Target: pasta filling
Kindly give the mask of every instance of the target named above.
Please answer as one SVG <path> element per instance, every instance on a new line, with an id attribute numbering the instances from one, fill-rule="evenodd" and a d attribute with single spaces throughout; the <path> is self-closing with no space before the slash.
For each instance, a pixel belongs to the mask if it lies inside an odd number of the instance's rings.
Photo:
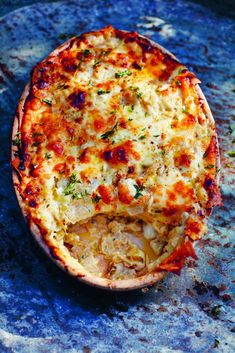
<path id="1" fill-rule="evenodd" d="M 178 245 L 182 242 L 182 239 L 176 230 L 169 232 L 167 238 L 163 233 L 158 231 L 150 224 L 141 219 L 118 215 L 107 215 L 101 214 L 68 226 L 68 229 L 63 238 L 63 244 L 69 251 L 70 255 L 74 258 L 91 273 L 97 276 L 104 277 L 111 279 L 124 279 L 136 277 L 143 275 L 152 270 L 166 258 L 173 250 Z"/>

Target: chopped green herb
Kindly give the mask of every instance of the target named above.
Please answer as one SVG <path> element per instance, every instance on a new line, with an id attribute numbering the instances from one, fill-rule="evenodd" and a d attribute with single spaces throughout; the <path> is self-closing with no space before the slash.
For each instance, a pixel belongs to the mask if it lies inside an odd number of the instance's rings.
<path id="1" fill-rule="evenodd" d="M 204 168 L 208 169 L 211 169 L 215 167 L 215 166 L 211 164 L 212 165 L 208 165 Z"/>
<path id="2" fill-rule="evenodd" d="M 161 152 L 162 157 L 163 156 L 164 156 L 166 152 L 163 150 Z"/>
<path id="3" fill-rule="evenodd" d="M 83 55 L 84 57 L 88 57 L 91 53 L 92 52 L 88 49 L 84 49 L 86 50 L 83 50 Z"/>
<path id="4" fill-rule="evenodd" d="M 97 94 L 100 95 L 107 94 L 111 92 L 110 90 L 106 90 L 106 91 L 102 89 L 101 89 L 97 91 Z"/>
<path id="5" fill-rule="evenodd" d="M 134 105 L 130 105 L 132 106 L 128 107 L 128 112 L 132 113 L 134 110 Z"/>
<path id="6" fill-rule="evenodd" d="M 78 192 L 76 192 L 72 194 L 72 198 L 74 201 L 74 199 L 78 200 L 82 198 L 83 197 L 82 193 Z"/>
<path id="7" fill-rule="evenodd" d="M 92 197 L 92 202 L 94 203 L 98 203 L 101 199 L 102 198 L 98 195 L 94 195 L 96 196 Z"/>
<path id="8" fill-rule="evenodd" d="M 78 200 L 84 198 L 86 196 L 90 195 L 87 191 L 86 189 L 84 193 L 82 192 L 78 192 L 72 193 L 72 199 L 75 200 L 75 199 Z"/>
<path id="9" fill-rule="evenodd" d="M 142 98 L 143 94 L 142 92 L 137 92 L 137 96 L 138 98 Z"/>
<path id="10" fill-rule="evenodd" d="M 45 158 L 49 160 L 50 159 L 52 158 L 51 154 L 47 152 L 45 154 Z"/>
<path id="11" fill-rule="evenodd" d="M 139 87 L 136 87 L 130 86 L 129 89 L 136 92 L 138 98 L 142 98 L 143 94 L 142 91 L 141 93 Z"/>
<path id="12" fill-rule="evenodd" d="M 216 317 L 220 315 L 221 311 L 221 305 L 217 305 L 213 307 L 211 311 L 211 314 Z"/>
<path id="13" fill-rule="evenodd" d="M 229 133 L 232 134 L 233 132 L 233 127 L 231 125 L 227 128 L 229 129 Z"/>
<path id="14" fill-rule="evenodd" d="M 230 168 L 232 168 L 232 164 L 231 163 L 227 163 L 226 162 L 225 167 Z"/>
<path id="15" fill-rule="evenodd" d="M 129 70 L 125 70 L 125 71 L 115 73 L 115 78 L 118 78 L 132 75 L 132 74 Z"/>
<path id="16" fill-rule="evenodd" d="M 235 157 L 235 151 L 231 151 L 233 150 L 229 151 L 228 151 L 227 155 L 228 153 L 228 156 L 233 157 Z"/>
<path id="17" fill-rule="evenodd" d="M 100 63 L 100 61 L 96 59 L 95 60 L 93 67 L 93 68 L 97 67 Z"/>
<path id="18" fill-rule="evenodd" d="M 36 147 L 40 145 L 42 143 L 39 141 L 37 141 L 33 143 L 32 146 Z"/>
<path id="19" fill-rule="evenodd" d="M 101 135 L 101 139 L 109 139 L 109 137 L 111 137 L 115 132 L 117 128 L 118 123 L 116 123 L 112 129 Z"/>
<path id="20" fill-rule="evenodd" d="M 89 79 L 88 86 L 90 87 L 94 86 L 93 85 L 92 81 L 90 80 Z"/>
<path id="21" fill-rule="evenodd" d="M 176 81 L 176 85 L 181 86 L 181 82 L 182 81 L 178 80 Z"/>
<path id="22" fill-rule="evenodd" d="M 155 138 L 159 137 L 160 135 L 161 137 L 160 133 L 159 135 L 154 135 Z"/>
<path id="23" fill-rule="evenodd" d="M 143 185 L 139 185 L 135 184 L 134 186 L 136 190 L 136 194 L 135 194 L 134 198 L 137 199 L 141 196 L 143 196 L 142 191 L 144 190 L 144 186 Z"/>
<path id="24" fill-rule="evenodd" d="M 73 172 L 69 178 L 69 180 L 63 192 L 65 196 L 74 194 L 76 184 L 79 183 L 81 183 L 81 181 L 77 179 L 75 172 L 74 174 Z"/>
<path id="25" fill-rule="evenodd" d="M 118 111 L 114 110 L 110 112 L 111 115 L 116 114 L 116 112 Z"/>
<path id="26" fill-rule="evenodd" d="M 12 144 L 15 146 L 19 146 L 21 141 L 20 141 L 19 137 L 19 133 L 18 131 L 15 135 L 14 140 L 13 138 Z"/>
<path id="27" fill-rule="evenodd" d="M 33 132 L 32 134 L 32 138 L 34 138 L 38 136 L 42 136 L 44 134 L 37 132 Z"/>
<path id="28" fill-rule="evenodd" d="M 143 135 L 139 137 L 139 140 L 142 140 L 146 138 L 146 137 L 147 136 Z"/>
<path id="29" fill-rule="evenodd" d="M 129 118 L 128 121 L 133 121 L 133 119 L 131 118 Z"/>
<path id="30" fill-rule="evenodd" d="M 47 99 L 42 99 L 42 103 L 43 102 L 49 105 L 53 105 L 52 104 L 51 100 Z"/>
<path id="31" fill-rule="evenodd" d="M 187 115 L 188 111 L 186 109 L 182 109 L 182 113 L 186 113 Z"/>

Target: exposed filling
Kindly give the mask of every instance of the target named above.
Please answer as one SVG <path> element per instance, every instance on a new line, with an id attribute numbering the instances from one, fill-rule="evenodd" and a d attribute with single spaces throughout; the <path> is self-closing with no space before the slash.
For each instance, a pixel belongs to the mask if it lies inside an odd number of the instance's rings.
<path id="1" fill-rule="evenodd" d="M 166 226 L 163 225 L 157 230 L 150 224 L 141 219 L 119 215 L 103 215 L 101 214 L 91 218 L 69 226 L 65 234 L 62 239 L 64 245 L 69 251 L 72 257 L 77 260 L 91 273 L 95 275 L 112 279 L 124 279 L 136 277 L 143 275 L 152 270 L 164 260 L 168 257 L 174 248 L 182 243 L 182 239 L 178 231 L 180 227 L 173 228 L 170 232 L 166 230 Z"/>

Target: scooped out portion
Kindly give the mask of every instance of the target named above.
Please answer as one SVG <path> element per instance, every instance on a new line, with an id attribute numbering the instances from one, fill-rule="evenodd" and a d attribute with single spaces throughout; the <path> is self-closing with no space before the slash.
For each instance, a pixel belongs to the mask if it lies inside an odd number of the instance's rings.
<path id="1" fill-rule="evenodd" d="M 115 281 L 137 278 L 160 271 L 170 271 L 179 273 L 187 257 L 196 257 L 192 244 L 207 232 L 206 221 L 213 207 L 220 203 L 220 191 L 217 183 L 218 163 L 218 148 L 214 122 L 206 102 L 198 86 L 199 79 L 169 53 L 135 32 L 129 33 L 108 27 L 99 31 L 88 33 L 72 39 L 56 50 L 34 68 L 30 85 L 26 90 L 19 107 L 20 124 L 13 137 L 13 151 L 12 164 L 19 176 L 15 186 L 26 217 L 38 228 L 43 243 L 63 267 L 82 277 L 92 276 Z"/>
<path id="2" fill-rule="evenodd" d="M 163 239 L 157 239 L 157 234 L 153 227 L 147 224 L 143 221 L 124 217 L 97 215 L 97 216 L 85 222 L 71 226 L 70 233 L 67 233 L 64 239 L 64 244 L 69 250 L 72 256 L 78 260 L 84 267 L 92 273 L 98 276 L 106 277 L 110 279 L 120 279 L 131 278 L 142 275 L 147 273 L 149 265 L 153 263 L 158 257 L 166 243 Z"/>

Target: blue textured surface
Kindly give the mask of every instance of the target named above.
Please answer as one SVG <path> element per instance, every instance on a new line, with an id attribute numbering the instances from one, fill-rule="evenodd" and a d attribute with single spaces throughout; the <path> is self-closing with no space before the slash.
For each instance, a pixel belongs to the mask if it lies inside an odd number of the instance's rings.
<path id="1" fill-rule="evenodd" d="M 227 155 L 227 151 L 234 149 L 235 131 L 228 127 L 234 123 L 234 65 L 235 49 L 232 40 L 234 35 L 233 20 L 224 14 L 221 18 L 208 7 L 182 0 L 148 1 L 120 1 L 82 0 L 35 4 L 12 12 L 0 19 L 0 95 L 1 113 L 0 136 L 1 140 L 0 167 L 0 317 L 0 352 L 35 353 L 81 353 L 104 353 L 108 352 L 137 353 L 199 353 L 208 352 L 231 353 L 235 351 L 234 332 L 234 311 L 232 296 L 233 284 L 232 280 L 234 247 L 232 243 L 235 209 L 233 159 Z M 214 114 L 218 129 L 222 159 L 221 178 L 224 206 L 215 210 L 209 224 L 209 234 L 197 244 L 198 262 L 190 261 L 180 277 L 171 275 L 151 289 L 126 293 L 110 293 L 86 287 L 69 278 L 52 264 L 33 241 L 23 220 L 13 191 L 9 163 L 10 133 L 15 109 L 23 88 L 29 78 L 31 68 L 70 35 L 101 28 L 109 23 L 121 29 L 136 30 L 158 42 L 172 52 L 202 80 L 202 87 Z"/>

